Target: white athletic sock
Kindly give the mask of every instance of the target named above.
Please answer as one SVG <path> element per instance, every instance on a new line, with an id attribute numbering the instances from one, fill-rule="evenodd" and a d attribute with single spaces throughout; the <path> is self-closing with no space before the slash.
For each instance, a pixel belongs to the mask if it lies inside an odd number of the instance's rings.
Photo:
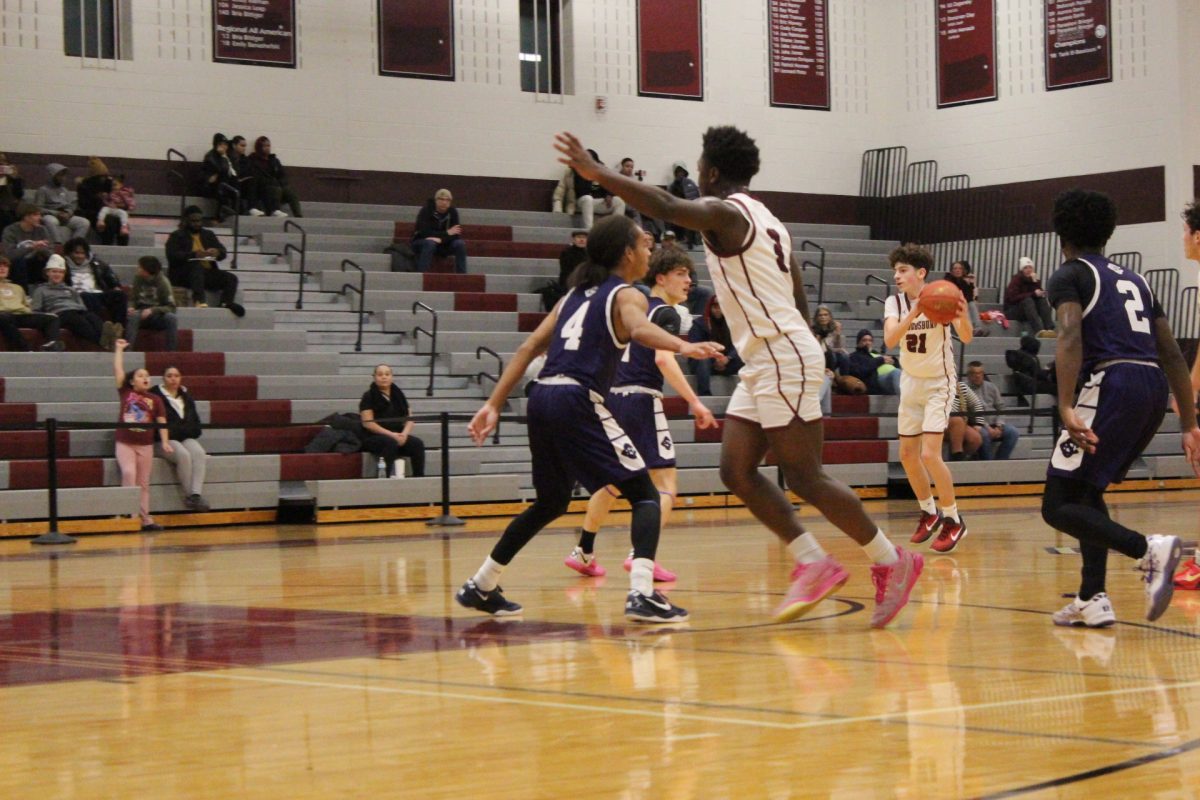
<path id="1" fill-rule="evenodd" d="M 956 503 L 951 505 L 943 508 L 942 512 L 944 516 L 950 519 L 955 523 L 960 522 Z"/>
<path id="2" fill-rule="evenodd" d="M 630 584 L 632 589 L 647 597 L 654 595 L 653 580 L 654 563 L 653 559 L 634 558 L 631 565 L 630 576 Z"/>
<path id="3" fill-rule="evenodd" d="M 814 563 L 824 559 L 827 555 L 814 535 L 810 532 L 806 532 L 788 544 L 787 548 L 798 563 L 805 564 Z"/>
<path id="4" fill-rule="evenodd" d="M 499 578 L 505 566 L 495 561 L 489 556 L 485 560 L 473 578 L 475 584 L 481 591 L 489 592 L 496 588 L 499 582 Z"/>
<path id="5" fill-rule="evenodd" d="M 923 500 L 919 501 L 921 509 L 926 513 L 932 515 L 936 515 L 937 511 L 936 503 L 932 495 Z"/>
<path id="6" fill-rule="evenodd" d="M 862 546 L 867 556 L 877 565 L 891 565 L 899 562 L 899 555 L 896 547 L 886 536 L 882 530 L 877 530 L 875 537 L 868 543 Z"/>

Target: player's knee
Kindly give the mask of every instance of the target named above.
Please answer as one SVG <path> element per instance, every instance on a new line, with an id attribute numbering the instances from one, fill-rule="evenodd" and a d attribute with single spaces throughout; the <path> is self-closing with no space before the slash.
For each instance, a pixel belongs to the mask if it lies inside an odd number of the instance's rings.
<path id="1" fill-rule="evenodd" d="M 751 488 L 753 481 L 753 476 L 743 470 L 726 463 L 721 463 L 719 470 L 720 480 L 732 493 L 742 496 Z"/>
<path id="2" fill-rule="evenodd" d="M 931 444 L 923 443 L 920 449 L 920 457 L 922 462 L 926 464 L 931 464 L 936 463 L 942 460 L 940 442 L 938 446 L 934 446 Z"/>
<path id="3" fill-rule="evenodd" d="M 650 502 L 658 506 L 659 502 L 658 489 L 646 474 L 631 478 L 617 485 L 621 493 L 631 505 Z"/>

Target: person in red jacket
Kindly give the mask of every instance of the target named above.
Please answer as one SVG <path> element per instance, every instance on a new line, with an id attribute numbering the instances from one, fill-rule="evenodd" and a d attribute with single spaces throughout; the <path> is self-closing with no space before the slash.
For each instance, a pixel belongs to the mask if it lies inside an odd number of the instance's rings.
<path id="1" fill-rule="evenodd" d="M 1046 294 L 1035 271 L 1034 262 L 1028 257 L 1021 257 L 1019 261 L 1019 270 L 1009 282 L 1004 295 L 1005 315 L 1010 319 L 1024 321 L 1029 324 L 1033 333 L 1041 338 L 1053 338 L 1055 325 L 1053 312 L 1046 298 Z"/>

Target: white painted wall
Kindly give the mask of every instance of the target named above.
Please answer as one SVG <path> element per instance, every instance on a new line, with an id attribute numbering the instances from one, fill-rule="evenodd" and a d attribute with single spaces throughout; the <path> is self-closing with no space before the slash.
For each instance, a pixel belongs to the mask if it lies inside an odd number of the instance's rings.
<path id="1" fill-rule="evenodd" d="M 1000 100 L 942 111 L 935 108 L 933 0 L 839 0 L 829 3 L 834 110 L 828 113 L 767 107 L 765 0 L 704 0 L 705 103 L 638 98 L 636 92 L 634 0 L 569 0 L 575 46 L 574 95 L 547 103 L 519 90 L 516 0 L 456 0 L 459 80 L 451 83 L 376 76 L 374 0 L 298 0 L 298 70 L 283 70 L 211 63 L 210 0 L 126 0 L 132 19 L 133 60 L 101 65 L 62 56 L 61 4 L 55 0 L 0 0 L 0 146 L 6 149 L 155 158 L 172 145 L 197 158 L 205 151 L 212 131 L 270 136 L 287 164 L 346 168 L 550 178 L 559 174 L 549 144 L 554 131 L 571 128 L 608 161 L 632 154 L 654 179 L 665 180 L 672 160 L 695 160 L 701 131 L 710 124 L 735 123 L 752 131 L 764 149 L 763 190 L 856 194 L 861 151 L 871 147 L 905 144 L 912 159 L 938 158 L 943 173 L 968 172 L 976 185 L 1167 164 L 1168 206 L 1180 205 L 1191 193 L 1191 163 L 1200 163 L 1200 54 L 1192 45 L 1200 33 L 1200 4 L 1193 0 L 1113 0 L 1115 80 L 1111 84 L 1047 93 L 1042 86 L 1041 0 L 997 0 Z M 592 108 L 597 94 L 608 98 L 608 111 L 600 116 Z"/>

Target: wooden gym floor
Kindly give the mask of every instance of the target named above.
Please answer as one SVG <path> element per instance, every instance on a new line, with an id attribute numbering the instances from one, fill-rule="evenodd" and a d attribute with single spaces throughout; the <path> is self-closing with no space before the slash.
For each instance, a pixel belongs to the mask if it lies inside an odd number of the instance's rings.
<path id="1" fill-rule="evenodd" d="M 789 566 L 783 549 L 742 510 L 678 512 L 660 548 L 661 561 L 681 574 L 670 595 L 692 612 L 691 624 L 667 631 L 624 622 L 626 516 L 615 517 L 597 541 L 607 578 L 581 579 L 561 564 L 574 542 L 571 516 L 533 541 L 504 575 L 505 592 L 527 608 L 523 621 L 498 621 L 458 608 L 450 595 L 486 555 L 504 520 L 478 520 L 446 537 L 415 523 L 177 531 L 157 536 L 91 536 L 70 549 L 38 550 L 23 541 L 0 541 L 0 798 L 946 798 L 1200 797 L 1200 592 L 1180 592 L 1159 624 L 1143 623 L 1141 586 L 1127 559 L 1111 558 L 1109 588 L 1120 622 L 1109 631 L 1056 630 L 1048 617 L 1076 587 L 1079 556 L 1046 551 L 1074 544 L 1043 526 L 1035 498 L 963 500 L 970 536 L 952 557 L 930 557 L 911 604 L 886 632 L 867 628 L 873 593 L 862 552 L 806 508 L 803 518 L 853 573 L 842 593 L 796 624 L 771 625 L 768 614 L 786 587 Z M 1115 494 L 1110 507 L 1124 525 L 1196 539 L 1200 492 Z M 916 519 L 912 502 L 871 501 L 868 508 L 901 543 Z"/>

